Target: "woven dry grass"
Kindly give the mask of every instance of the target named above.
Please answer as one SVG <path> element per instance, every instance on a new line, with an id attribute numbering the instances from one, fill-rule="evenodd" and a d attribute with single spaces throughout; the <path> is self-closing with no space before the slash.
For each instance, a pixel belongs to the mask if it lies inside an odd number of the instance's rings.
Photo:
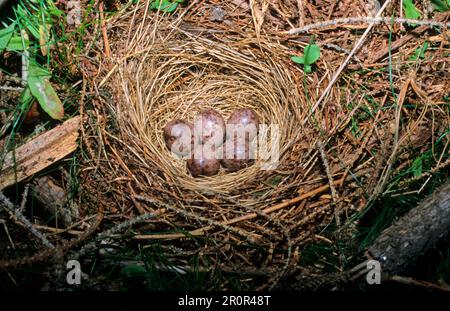
<path id="1" fill-rule="evenodd" d="M 234 173 L 220 172 L 217 176 L 202 178 L 194 178 L 187 172 L 185 160 L 175 158 L 165 146 L 161 133 L 165 125 L 172 119 L 183 119 L 193 122 L 194 115 L 204 108 L 213 108 L 227 118 L 234 109 L 243 107 L 255 109 L 262 123 L 280 125 L 281 151 L 282 158 L 289 152 L 288 141 L 293 137 L 303 111 L 301 99 L 289 72 L 271 60 L 269 54 L 259 53 L 255 55 L 238 52 L 238 46 L 228 46 L 223 43 L 215 43 L 204 38 L 180 33 L 180 37 L 174 40 L 175 33 L 160 43 L 142 42 L 141 38 L 137 38 L 140 42 L 134 57 L 118 65 L 117 72 L 111 82 L 119 87 L 115 90 L 115 100 L 110 108 L 118 122 L 118 126 L 133 153 L 140 155 L 141 165 L 154 174 L 161 184 L 177 189 L 180 195 L 186 190 L 198 196 L 202 193 L 232 195 L 244 186 L 250 190 L 258 184 L 257 180 L 266 179 L 272 172 L 265 174 L 260 172 L 261 160 L 247 169 Z"/>
<path id="2" fill-rule="evenodd" d="M 411 141 L 423 124 L 441 115 L 444 121 L 448 116 L 439 99 L 442 94 L 435 94 L 436 101 L 404 114 L 403 126 L 398 122 L 403 107 L 392 110 L 386 109 L 390 82 L 368 75 L 372 82 L 365 95 L 357 91 L 360 82 L 348 77 L 347 89 L 335 88 L 327 98 L 328 105 L 315 111 L 312 116 L 307 115 L 337 67 L 336 56 L 327 50 L 319 62 L 317 72 L 311 77 L 300 75 L 299 68 L 288 61 L 292 51 L 288 45 L 280 43 L 278 34 L 244 33 L 241 28 L 224 30 L 218 26 L 216 35 L 213 29 L 187 23 L 197 21 L 196 10 L 192 15 L 175 18 L 148 12 L 145 3 L 109 22 L 115 26 L 107 34 L 112 53 L 102 66 L 93 88 L 98 95 L 84 143 L 91 156 L 95 173 L 85 177 L 84 189 L 92 194 L 93 204 L 84 204 L 84 214 L 92 214 L 92 207 L 101 202 L 111 214 L 131 217 L 136 214 L 153 213 L 158 217 L 139 228 L 132 238 L 145 241 L 160 240 L 166 247 L 167 255 L 184 264 L 190 254 L 200 252 L 218 264 L 236 268 L 247 266 L 262 268 L 268 266 L 282 272 L 299 259 L 295 252 L 308 242 L 317 239 L 331 243 L 335 236 L 322 237 L 321 230 L 330 225 L 339 228 L 346 219 L 364 207 L 367 202 L 380 194 L 392 169 L 394 158 L 413 145 Z M 281 131 L 281 155 L 278 167 L 269 171 L 260 170 L 259 163 L 236 173 L 220 172 L 216 177 L 192 178 L 186 170 L 185 161 L 174 158 L 163 143 L 162 129 L 169 120 L 177 118 L 192 120 L 195 113 L 208 106 L 221 112 L 225 118 L 236 108 L 249 107 L 255 110 L 263 123 L 279 123 Z M 355 139 L 348 127 L 362 111 L 368 116 L 357 120 L 359 133 Z M 372 112 L 367 98 L 366 94 L 379 98 L 376 112 Z M 339 237 L 351 234 L 351 226 L 340 232 Z M 443 129 L 440 122 L 436 122 L 435 130 Z"/>

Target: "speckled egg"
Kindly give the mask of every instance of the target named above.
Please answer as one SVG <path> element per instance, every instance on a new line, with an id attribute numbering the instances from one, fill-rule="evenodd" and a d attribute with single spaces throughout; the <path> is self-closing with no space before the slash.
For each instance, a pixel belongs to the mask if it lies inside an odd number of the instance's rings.
<path id="1" fill-rule="evenodd" d="M 196 148 L 187 162 L 187 166 L 188 170 L 193 177 L 206 176 L 212 176 L 218 173 L 220 169 L 220 161 L 216 157 L 214 151 L 206 151 L 206 147 L 204 150 L 203 146 L 196 146 Z"/>
<path id="2" fill-rule="evenodd" d="M 194 133 L 194 128 L 192 124 L 183 120 L 176 119 L 167 123 L 164 129 L 164 138 L 167 148 L 172 152 L 180 156 L 188 156 L 192 149 L 194 141 L 193 137 Z"/>
<path id="3" fill-rule="evenodd" d="M 208 143 L 215 146 L 219 146 L 223 144 L 225 133 L 225 123 L 223 118 L 220 113 L 212 109 L 206 109 L 197 114 L 194 122 L 194 126 L 196 138 L 200 144 L 204 144 Z"/>
<path id="4" fill-rule="evenodd" d="M 246 139 L 245 143 L 238 143 L 238 140 L 227 140 L 223 146 L 223 158 L 220 162 L 223 167 L 228 171 L 233 172 L 243 169 L 250 166 L 254 163 L 254 159 L 251 155 L 252 153 L 250 152 L 251 144 Z M 232 144 L 233 148 L 226 146 L 230 146 Z M 230 148 L 230 150 L 227 149 Z"/>
<path id="5" fill-rule="evenodd" d="M 242 108 L 234 111 L 231 115 L 227 121 L 227 139 L 235 138 L 238 136 L 245 136 L 247 140 L 252 141 L 256 136 L 258 131 L 259 123 L 259 119 L 256 113 L 253 109 L 246 108 Z M 235 132 L 233 136 L 232 125 L 237 125 L 242 127 L 235 128 Z"/>

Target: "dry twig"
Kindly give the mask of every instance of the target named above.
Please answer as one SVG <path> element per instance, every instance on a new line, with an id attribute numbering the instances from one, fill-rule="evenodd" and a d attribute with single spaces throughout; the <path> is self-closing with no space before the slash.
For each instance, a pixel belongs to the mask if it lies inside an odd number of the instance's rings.
<path id="1" fill-rule="evenodd" d="M 55 246 L 39 231 L 35 228 L 34 228 L 32 223 L 22 215 L 17 207 L 14 206 L 2 192 L 0 192 L 0 206 L 7 210 L 12 216 L 16 218 L 36 237 L 42 242 L 42 244 L 49 248 L 55 248 Z"/>

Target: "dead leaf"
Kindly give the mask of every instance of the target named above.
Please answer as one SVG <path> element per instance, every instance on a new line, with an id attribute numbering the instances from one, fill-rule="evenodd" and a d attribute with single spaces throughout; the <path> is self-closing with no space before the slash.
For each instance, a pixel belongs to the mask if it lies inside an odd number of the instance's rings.
<path id="1" fill-rule="evenodd" d="M 40 114 L 38 110 L 38 107 L 36 101 L 35 103 L 34 101 L 29 110 L 26 114 L 24 119 L 24 123 L 27 124 L 32 124 L 36 122 L 39 118 Z"/>

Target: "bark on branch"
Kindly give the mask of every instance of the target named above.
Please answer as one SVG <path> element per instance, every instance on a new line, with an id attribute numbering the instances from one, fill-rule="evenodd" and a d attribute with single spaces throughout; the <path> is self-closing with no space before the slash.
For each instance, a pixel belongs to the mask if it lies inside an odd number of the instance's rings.
<path id="1" fill-rule="evenodd" d="M 399 274 L 404 271 L 422 255 L 428 250 L 433 247 L 442 239 L 448 236 L 450 229 L 450 181 L 439 188 L 431 195 L 425 199 L 416 207 L 412 209 L 387 229 L 385 229 L 368 250 L 369 254 L 383 263 L 383 272 L 391 274 Z"/>

